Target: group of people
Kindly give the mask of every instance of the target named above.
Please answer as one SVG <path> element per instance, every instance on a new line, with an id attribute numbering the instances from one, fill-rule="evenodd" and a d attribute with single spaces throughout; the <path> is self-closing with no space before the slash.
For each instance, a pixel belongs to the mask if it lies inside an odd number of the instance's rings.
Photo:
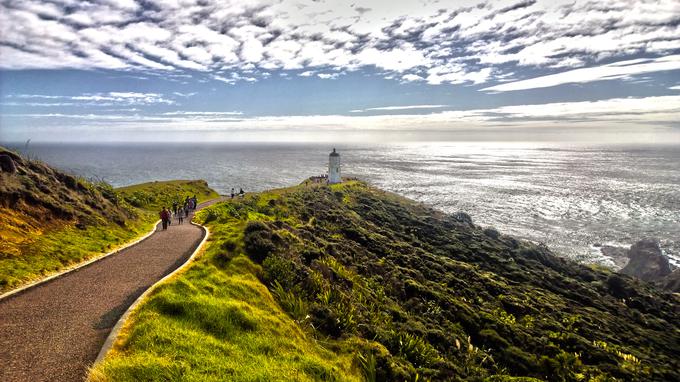
<path id="1" fill-rule="evenodd" d="M 159 214 L 162 224 L 162 229 L 167 230 L 168 226 L 172 224 L 173 217 L 177 220 L 177 224 L 183 224 L 184 218 L 188 218 L 191 211 L 195 210 L 198 204 L 196 194 L 192 197 L 187 196 L 183 202 L 181 203 L 177 201 L 173 202 L 171 210 L 167 207 L 163 207 Z M 245 193 L 243 189 L 239 187 L 239 191 L 237 194 L 234 188 L 231 188 L 231 196 L 232 200 L 236 196 L 244 197 Z"/>
<path id="2" fill-rule="evenodd" d="M 243 197 L 245 194 L 244 190 L 241 187 L 239 190 L 238 194 L 235 193 L 235 189 L 233 188 L 231 188 L 231 199 L 232 199 L 237 195 L 241 197 Z"/>
<path id="3" fill-rule="evenodd" d="M 313 176 L 308 179 L 313 183 L 319 183 L 319 184 L 328 182 L 328 175 L 326 174 L 321 174 L 323 175 Z"/>
<path id="4" fill-rule="evenodd" d="M 183 224 L 184 218 L 188 218 L 191 211 L 194 211 L 198 206 L 196 194 L 192 197 L 186 197 L 183 203 L 176 201 L 172 203 L 172 210 L 165 207 L 160 211 L 160 218 L 162 222 L 162 229 L 167 230 L 168 225 L 172 224 L 173 216 L 178 220 L 178 224 Z"/>

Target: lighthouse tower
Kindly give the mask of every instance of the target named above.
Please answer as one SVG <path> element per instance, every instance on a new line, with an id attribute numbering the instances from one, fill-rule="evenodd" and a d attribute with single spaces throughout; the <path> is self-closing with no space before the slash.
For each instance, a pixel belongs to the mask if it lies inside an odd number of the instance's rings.
<path id="1" fill-rule="evenodd" d="M 341 183 L 340 164 L 340 155 L 337 153 L 335 147 L 332 153 L 330 153 L 329 158 L 328 182 L 330 184 Z"/>

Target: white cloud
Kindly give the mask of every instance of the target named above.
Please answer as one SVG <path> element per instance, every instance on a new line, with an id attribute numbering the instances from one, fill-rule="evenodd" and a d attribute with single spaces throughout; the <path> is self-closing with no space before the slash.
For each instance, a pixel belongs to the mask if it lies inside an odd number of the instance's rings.
<path id="1" fill-rule="evenodd" d="M 422 81 L 425 79 L 420 76 L 414 74 L 410 74 L 410 73 L 403 76 L 402 77 L 403 80 L 409 82 L 418 81 Z"/>
<path id="2" fill-rule="evenodd" d="M 162 64 L 156 61 L 151 60 L 146 58 L 140 53 L 132 51 L 126 47 L 117 47 L 113 46 L 110 50 L 116 54 L 129 60 L 131 64 L 135 64 L 147 68 L 159 70 L 164 71 L 170 71 L 175 70 L 173 66 Z"/>
<path id="3" fill-rule="evenodd" d="M 339 77 L 341 73 L 318 73 L 317 76 L 322 79 L 335 79 Z"/>
<path id="4" fill-rule="evenodd" d="M 218 81 L 226 83 L 230 85 L 232 85 L 236 83 L 236 80 L 232 78 L 227 78 L 223 76 L 219 75 L 213 75 L 212 78 Z"/>
<path id="5" fill-rule="evenodd" d="M 53 102 L 45 102 L 41 103 L 29 102 L 14 102 L 11 106 L 109 106 L 117 104 L 138 104 L 142 105 L 159 104 L 165 104 L 170 105 L 175 104 L 174 100 L 170 99 L 159 93 L 120 92 L 110 92 L 106 93 L 87 93 L 73 96 L 59 95 L 25 94 L 8 95 L 4 98 L 15 99 L 38 99 L 53 100 Z M 65 104 L 62 100 L 72 101 Z"/>
<path id="6" fill-rule="evenodd" d="M 373 65 L 382 69 L 400 72 L 420 66 L 429 66 L 430 62 L 423 54 L 423 52 L 416 50 L 412 44 L 405 44 L 399 48 L 395 48 L 388 50 L 379 50 L 375 48 L 368 48 L 361 51 L 355 56 L 354 61 L 357 66 L 366 65 Z"/>
<path id="7" fill-rule="evenodd" d="M 407 105 L 405 106 L 393 106 L 377 107 L 361 109 L 352 110 L 349 112 L 356 113 L 371 111 L 383 111 L 402 110 L 425 109 L 434 109 L 439 108 L 450 107 L 450 105 Z"/>
<path id="8" fill-rule="evenodd" d="M 114 7 L 126 10 L 133 11 L 139 9 L 139 4 L 134 0 L 105 0 L 105 4 L 106 2 Z"/>
<path id="9" fill-rule="evenodd" d="M 492 113 L 497 113 L 508 116 L 525 118 L 546 117 L 553 119 L 558 119 L 562 117 L 578 117 L 598 115 L 615 116 L 627 116 L 631 114 L 660 113 L 674 112 L 680 118 L 680 96 L 655 96 L 657 97 L 633 98 L 619 98 L 596 101 L 568 102 L 552 103 L 537 105 L 527 105 L 505 106 L 493 109 Z"/>
<path id="10" fill-rule="evenodd" d="M 134 104 L 173 104 L 174 101 L 164 98 L 161 94 L 155 93 L 122 92 L 110 92 L 108 93 L 104 93 L 88 94 L 70 97 L 71 100 L 86 101 L 97 101 L 112 102 Z"/>
<path id="11" fill-rule="evenodd" d="M 162 115 L 179 115 L 202 116 L 213 116 L 234 115 L 242 115 L 244 112 L 236 111 L 220 112 L 200 111 L 177 111 L 173 112 L 166 112 Z"/>
<path id="12" fill-rule="evenodd" d="M 157 58 L 166 63 L 188 69 L 192 69 L 202 71 L 208 68 L 202 64 L 193 61 L 182 59 L 177 52 L 168 48 L 158 46 L 150 43 L 145 42 L 137 44 L 137 48 L 143 53 Z"/>
<path id="13" fill-rule="evenodd" d="M 464 66 L 459 64 L 436 67 L 429 70 L 426 80 L 429 84 L 438 85 L 444 83 L 458 84 L 470 82 L 474 84 L 484 83 L 491 76 L 492 70 L 491 68 L 484 68 L 477 71 L 467 71 Z"/>
<path id="14" fill-rule="evenodd" d="M 62 96 L 58 95 L 57 96 L 53 95 L 32 94 L 31 94 L 20 94 L 16 95 L 8 95 L 5 97 L 10 98 L 32 98 L 53 99 L 60 99 L 67 98 L 66 96 Z"/>
<path id="15" fill-rule="evenodd" d="M 42 107 L 53 107 L 74 106 L 82 106 L 86 105 L 81 103 L 67 102 L 11 102 L 0 102 L 0 106 L 19 106 Z"/>
<path id="16" fill-rule="evenodd" d="M 46 16 L 52 18 L 56 18 L 60 16 L 62 12 L 60 8 L 54 4 L 50 3 L 22 2 L 18 4 L 21 9 L 28 11 L 39 16 Z"/>
<path id="17" fill-rule="evenodd" d="M 264 48 L 261 42 L 254 38 L 243 41 L 241 48 L 241 57 L 244 61 L 249 62 L 259 62 L 263 56 Z"/>
<path id="18" fill-rule="evenodd" d="M 246 71 L 249 66 L 269 70 L 297 70 L 331 73 L 376 66 L 386 76 L 403 82 L 424 81 L 430 84 L 482 84 L 494 80 L 499 81 L 511 71 L 520 79 L 523 67 L 529 67 L 551 73 L 560 68 L 601 67 L 612 74 L 609 78 L 623 78 L 631 68 L 609 67 L 600 63 L 642 56 L 655 57 L 676 55 L 680 49 L 680 6 L 676 0 L 534 1 L 520 2 L 468 0 L 445 4 L 435 1 L 386 2 L 379 0 L 367 0 L 358 5 L 354 0 L 284 2 L 275 0 L 233 1 L 153 0 L 153 6 L 142 7 L 142 2 L 131 0 L 104 0 L 96 2 L 22 0 L 0 3 L 0 69 L 145 69 L 169 71 L 195 70 L 209 72 L 222 82 L 254 81 L 256 75 L 231 78 L 220 74 L 226 70 Z M 589 71 L 576 73 L 578 82 L 598 80 L 607 76 Z M 660 61 L 636 65 L 645 72 L 667 70 Z M 564 79 L 544 78 L 539 83 L 566 83 Z"/>
<path id="19" fill-rule="evenodd" d="M 680 55 L 672 55 L 653 59 L 645 60 L 641 59 L 617 62 L 605 65 L 572 70 L 556 74 L 538 77 L 530 79 L 506 83 L 481 89 L 483 91 L 498 92 L 522 90 L 549 87 L 572 83 L 583 83 L 602 80 L 606 80 L 626 78 L 631 76 L 653 72 L 675 70 L 680 70 Z"/>
<path id="20" fill-rule="evenodd" d="M 93 113 L 87 114 L 76 114 L 54 113 L 19 113 L 17 114 L 4 114 L 5 117 L 37 118 L 60 118 L 80 120 L 110 121 L 122 120 L 133 121 L 140 121 L 149 120 L 150 118 L 137 115 L 131 116 L 127 116 L 116 114 L 106 115 L 108 114 L 97 114 Z"/>
<path id="21" fill-rule="evenodd" d="M 187 93 L 177 92 L 173 92 L 174 95 L 181 97 L 190 97 L 194 96 L 198 94 L 197 92 L 191 92 Z"/>
<path id="22" fill-rule="evenodd" d="M 619 142 L 671 142 L 680 139 L 676 124 L 680 117 L 680 96 L 672 97 L 653 97 L 630 99 L 614 99 L 595 102 L 585 102 L 515 105 L 511 107 L 435 112 L 427 114 L 409 114 L 391 113 L 388 109 L 384 115 L 302 115 L 247 117 L 239 115 L 215 115 L 210 112 L 170 112 L 175 114 L 137 115 L 133 109 L 121 114 L 122 110 L 105 110 L 113 113 L 91 114 L 37 113 L 15 114 L 4 112 L 0 115 L 0 121 L 5 127 L 18 120 L 32 127 L 23 130 L 11 129 L 1 130 L 5 139 L 18 141 L 30 133 L 39 132 L 45 140 L 74 141 L 95 135 L 100 139 L 129 140 L 170 140 L 185 141 L 189 139 L 206 141 L 239 140 L 274 141 L 328 139 L 339 141 L 355 139 L 366 142 L 368 137 L 381 142 L 392 139 L 440 139 L 444 138 L 465 139 L 500 139 L 504 137 L 528 139 L 547 139 L 574 140 L 579 134 L 590 142 L 595 139 L 615 140 Z"/>
<path id="23" fill-rule="evenodd" d="M 455 131 L 459 129 L 486 128 L 498 129 L 509 128 L 538 129 L 542 130 L 564 126 L 564 120 L 569 120 L 572 128 L 588 128 L 598 131 L 604 128 L 611 130 L 625 127 L 630 130 L 649 131 L 651 126 L 658 128 L 675 126 L 680 118 L 680 95 L 636 98 L 617 98 L 598 101 L 569 102 L 517 105 L 482 109 L 443 111 L 424 114 L 340 115 L 305 115 L 242 117 L 241 112 L 179 111 L 147 115 L 36 113 L 13 114 L 4 112 L 2 118 L 29 118 L 42 119 L 47 122 L 59 119 L 74 121 L 82 120 L 88 128 L 99 125 L 104 126 L 108 129 L 161 129 L 171 131 L 184 131 L 201 130 L 231 132 L 237 130 L 259 130 L 314 131 L 335 130 L 344 132 L 359 131 L 417 131 L 421 130 L 444 131 Z M 411 105 L 379 107 L 372 110 L 387 111 L 433 108 L 446 105 Z"/>

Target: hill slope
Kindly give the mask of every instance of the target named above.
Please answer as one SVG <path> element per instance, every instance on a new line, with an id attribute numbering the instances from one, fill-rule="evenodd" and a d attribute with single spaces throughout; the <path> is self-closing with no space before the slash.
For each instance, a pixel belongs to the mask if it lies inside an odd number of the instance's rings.
<path id="1" fill-rule="evenodd" d="M 136 377 L 149 377 L 148 370 L 168 362 L 180 368 L 201 363 L 194 376 L 226 369 L 220 357 L 202 357 L 206 343 L 178 339 L 203 328 L 216 348 L 233 346 L 234 338 L 247 334 L 252 329 L 231 325 L 227 337 L 217 323 L 232 320 L 219 299 L 244 295 L 244 287 L 227 281 L 224 277 L 244 277 L 256 288 L 257 277 L 305 335 L 335 351 L 338 358 L 353 355 L 354 363 L 345 371 L 360 370 L 367 380 L 508 380 L 515 375 L 552 381 L 611 380 L 676 380 L 680 378 L 680 327 L 678 298 L 624 275 L 572 263 L 554 256 L 550 251 L 474 225 L 466 214 L 447 215 L 356 181 L 332 186 L 307 185 L 252 195 L 244 199 L 221 203 L 200 212 L 198 219 L 210 227 L 213 239 L 207 251 L 190 271 L 175 280 L 141 307 L 117 353 L 95 371 L 101 379 L 132 380 L 124 371 L 135 365 Z M 253 354 L 230 353 L 230 368 L 235 376 L 244 372 L 238 362 L 263 355 L 256 349 Z M 248 319 L 254 312 L 247 301 L 235 310 Z M 293 351 L 278 347 L 271 357 L 278 360 Z M 300 362 L 288 361 L 285 367 L 305 371 Z M 269 333 L 273 342 L 285 341 L 285 336 Z M 322 380 L 341 376 L 331 368 Z M 195 312 L 198 301 L 206 301 L 199 316 Z M 140 366 L 139 360 L 156 360 Z M 269 299 L 266 293 L 255 300 Z"/>
<path id="2" fill-rule="evenodd" d="M 149 231 L 157 218 L 157 208 L 159 203 L 194 194 L 201 200 L 217 197 L 216 193 L 208 187 L 206 181 L 178 181 L 149 183 L 118 190 L 103 182 L 94 183 L 55 169 L 41 162 L 26 159 L 0 147 L 0 154 L 12 158 L 16 172 L 0 172 L 0 293 L 14 288 L 95 256 L 109 251 Z"/>

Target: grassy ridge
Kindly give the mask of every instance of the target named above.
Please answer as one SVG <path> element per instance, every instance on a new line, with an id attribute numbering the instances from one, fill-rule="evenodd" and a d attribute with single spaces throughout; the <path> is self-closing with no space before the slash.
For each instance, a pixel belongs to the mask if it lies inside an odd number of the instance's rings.
<path id="1" fill-rule="evenodd" d="M 218 198 L 219 194 L 210 188 L 204 180 L 174 180 L 170 181 L 157 181 L 117 188 L 116 193 L 129 204 L 135 207 L 141 208 L 145 210 L 158 211 L 164 207 L 170 208 L 174 202 L 183 203 L 186 197 L 191 197 L 196 195 L 199 203 L 208 200 Z"/>
<path id="2" fill-rule="evenodd" d="M 112 250 L 148 232 L 158 218 L 157 210 L 161 204 L 179 195 L 196 195 L 201 200 L 218 196 L 204 181 L 184 181 L 154 182 L 116 190 L 104 182 L 91 182 L 54 169 L 38 161 L 30 161 L 0 147 L 0 154 L 11 155 L 19 170 L 13 174 L 0 172 L 0 293 L 8 291 Z"/>
<path id="3" fill-rule="evenodd" d="M 210 227 L 212 234 L 208 250 L 190 269 L 159 290 L 140 309 L 115 353 L 92 372 L 92 380 L 201 380 L 215 374 L 237 380 L 337 380 L 348 374 L 360 373 L 367 381 L 456 380 L 503 381 L 519 380 L 578 381 L 663 381 L 680 379 L 680 339 L 677 298 L 631 278 L 602 269 L 583 266 L 555 257 L 549 250 L 475 226 L 466 214 L 445 215 L 422 205 L 355 181 L 329 187 L 309 185 L 251 195 L 244 199 L 220 203 L 200 212 L 197 219 Z M 314 358 L 325 351 L 334 351 L 334 363 L 320 362 L 312 373 L 302 353 Z M 173 371 L 163 369 L 164 365 L 181 368 Z M 218 356 L 209 355 L 211 347 Z"/>

